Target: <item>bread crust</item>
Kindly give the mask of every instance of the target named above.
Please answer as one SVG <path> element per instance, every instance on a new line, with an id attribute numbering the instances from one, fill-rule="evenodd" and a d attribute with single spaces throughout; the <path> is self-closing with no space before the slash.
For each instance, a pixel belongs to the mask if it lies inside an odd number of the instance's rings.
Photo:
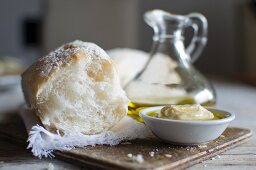
<path id="1" fill-rule="evenodd" d="M 22 75 L 22 87 L 25 99 L 27 106 L 35 112 L 43 123 L 46 116 L 52 113 L 44 113 L 38 108 L 40 95 L 44 88 L 47 84 L 58 72 L 67 67 L 93 56 L 95 58 L 99 59 L 102 64 L 103 70 L 109 70 L 114 71 L 115 76 L 118 78 L 117 73 L 113 65 L 112 61 L 104 51 L 96 45 L 92 43 L 87 44 L 83 42 L 79 41 L 75 41 L 64 45 L 47 55 L 41 58 L 27 69 Z M 121 101 L 117 104 L 122 105 L 117 109 L 121 111 L 111 113 L 120 120 L 127 112 L 126 105 L 127 107 L 128 100 L 125 95 L 123 95 Z M 102 76 L 100 72 L 95 73 L 93 72 L 87 71 L 87 75 L 92 78 L 96 81 L 102 81 Z M 54 124 L 50 125 L 44 125 L 48 130 L 53 132 L 60 129 L 56 128 Z M 127 102 L 125 105 L 123 101 Z M 89 134 L 86 131 L 85 134 Z M 112 124 L 109 128 L 113 126 Z M 63 128 L 61 131 L 63 132 Z"/>
<path id="2" fill-rule="evenodd" d="M 50 61 L 48 60 L 47 56 L 51 56 L 53 52 L 46 56 L 41 58 L 24 71 L 21 76 L 22 78 L 22 88 L 25 100 L 28 107 L 33 110 L 37 109 L 36 105 L 38 105 L 36 103 L 40 90 L 45 83 L 59 71 L 64 67 L 76 62 L 78 62 L 86 58 L 86 54 L 78 47 L 73 45 L 67 44 L 57 49 L 57 51 L 61 51 L 55 54 L 59 56 L 53 56 L 54 57 L 63 58 L 63 62 Z M 50 67 L 51 68 L 46 68 L 46 67 Z"/>

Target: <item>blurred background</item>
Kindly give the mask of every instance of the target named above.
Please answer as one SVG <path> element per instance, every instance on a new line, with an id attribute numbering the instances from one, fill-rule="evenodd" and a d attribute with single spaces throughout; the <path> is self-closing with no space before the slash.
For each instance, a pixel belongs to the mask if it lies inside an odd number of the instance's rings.
<path id="1" fill-rule="evenodd" d="M 174 13 L 181 14 L 187 14 L 193 12 L 199 12 L 206 16 L 209 25 L 208 44 L 201 56 L 195 64 L 198 69 L 205 74 L 210 76 L 233 79 L 256 85 L 256 1 L 250 0 L 217 0 L 213 1 L 209 0 L 162 0 L 158 1 L 152 0 L 48 0 L 0 0 L 0 59 L 9 56 L 13 57 L 26 66 L 31 63 L 39 57 L 46 54 L 62 44 L 77 39 L 94 42 L 106 50 L 111 48 L 124 47 L 140 49 L 149 52 L 151 47 L 153 30 L 143 22 L 143 13 L 148 10 L 158 8 Z"/>

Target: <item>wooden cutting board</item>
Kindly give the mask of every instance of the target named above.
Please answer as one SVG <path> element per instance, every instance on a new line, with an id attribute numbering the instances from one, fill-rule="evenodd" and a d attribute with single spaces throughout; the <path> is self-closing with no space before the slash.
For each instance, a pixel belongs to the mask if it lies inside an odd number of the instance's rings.
<path id="1" fill-rule="evenodd" d="M 122 143 L 116 146 L 97 146 L 93 147 L 79 148 L 63 152 L 58 151 L 54 152 L 56 158 L 64 160 L 72 163 L 81 165 L 86 167 L 90 167 L 90 169 L 183 169 L 207 159 L 215 156 L 226 150 L 236 146 L 246 141 L 252 134 L 250 130 L 238 128 L 227 128 L 223 135 L 214 141 L 204 145 L 189 147 L 176 146 L 164 143 L 156 138 L 151 140 L 136 140 Z M 1 123 L 0 126 L 0 138 L 11 141 L 26 147 L 26 131 L 22 121 L 17 115 L 11 122 Z M 143 154 L 144 162 L 140 163 L 133 161 L 127 156 L 129 154 L 134 154 L 132 155 Z M 149 152 L 154 152 L 154 156 L 150 157 Z"/>

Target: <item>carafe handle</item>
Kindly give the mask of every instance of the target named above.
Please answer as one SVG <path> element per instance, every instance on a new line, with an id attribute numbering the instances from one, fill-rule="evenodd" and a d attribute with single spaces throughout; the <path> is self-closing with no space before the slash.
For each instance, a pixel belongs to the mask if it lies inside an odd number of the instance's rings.
<path id="1" fill-rule="evenodd" d="M 207 31 L 208 25 L 207 20 L 202 14 L 198 13 L 192 13 L 186 16 L 190 19 L 189 20 L 188 27 L 192 27 L 194 31 L 194 34 L 192 39 L 186 50 L 187 54 L 189 54 L 192 62 L 195 62 L 198 58 L 202 52 L 207 42 Z"/>

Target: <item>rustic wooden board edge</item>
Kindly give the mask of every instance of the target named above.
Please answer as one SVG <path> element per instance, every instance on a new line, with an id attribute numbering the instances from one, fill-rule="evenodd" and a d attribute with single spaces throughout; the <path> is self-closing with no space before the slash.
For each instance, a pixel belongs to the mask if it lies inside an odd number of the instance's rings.
<path id="1" fill-rule="evenodd" d="M 208 156 L 206 151 L 200 158 L 199 156 L 194 159 L 193 159 L 188 162 L 185 163 L 187 164 L 178 165 L 170 167 L 166 167 L 165 169 L 174 169 L 181 170 L 187 168 L 191 166 L 202 162 L 203 161 L 207 160 L 220 154 L 226 151 L 242 144 L 248 141 L 249 141 L 252 136 L 252 131 L 248 129 L 249 130 L 247 134 L 226 143 L 225 143 L 218 148 L 218 149 L 213 152 L 210 153 L 210 155 L 208 151 Z"/>
<path id="2" fill-rule="evenodd" d="M 124 170 L 128 170 L 131 168 L 126 168 L 122 166 L 116 165 L 110 163 L 104 162 L 100 160 L 98 162 L 93 159 L 89 157 L 86 160 L 85 158 L 78 155 L 75 155 L 71 154 L 67 155 L 61 152 L 61 151 L 60 151 L 53 152 L 56 154 L 56 158 L 57 158 L 61 160 L 75 164 L 79 166 L 81 166 L 85 167 L 89 166 L 90 168 L 93 167 L 98 170 L 120 170 L 120 169 Z M 92 160 L 94 161 L 91 161 Z"/>
<path id="3" fill-rule="evenodd" d="M 165 165 L 154 169 L 184 169 L 198 163 L 211 158 L 227 150 L 237 146 L 249 140 L 249 139 L 252 135 L 252 131 L 249 129 L 242 129 L 248 131 L 243 135 L 219 146 L 217 150 L 214 150 L 214 152 L 210 152 L 204 151 L 195 155 L 188 161 L 187 158 L 183 159 L 178 162 L 174 163 L 171 164 L 173 165 Z M 100 160 L 96 161 L 95 160 L 94 158 L 92 162 L 90 157 L 85 158 L 75 154 L 69 153 L 69 155 L 66 155 L 65 152 L 57 151 L 55 151 L 56 158 L 77 165 L 85 167 L 90 166 L 94 166 L 89 168 L 92 169 L 124 169 L 131 169 L 133 168 L 129 167 L 126 168 L 122 166 L 118 165 L 114 165 L 110 163 L 104 162 Z M 23 138 L 9 134 L 8 132 L 1 132 L 0 134 L 0 138 L 6 141 L 14 143 L 22 146 L 27 147 L 27 142 L 25 142 L 25 138 Z M 182 161 L 184 161 L 184 164 L 182 164 Z M 237 129 L 241 129 L 243 128 L 239 128 Z"/>
<path id="4" fill-rule="evenodd" d="M 248 129 L 244 129 L 242 130 L 246 130 L 249 132 L 247 134 L 239 137 L 234 140 L 230 141 L 219 146 L 219 148 L 213 152 L 209 152 L 205 151 L 193 156 L 193 158 L 188 161 L 187 158 L 183 159 L 176 163 L 172 163 L 172 165 L 166 165 L 155 168 L 156 169 L 162 169 L 160 170 L 169 169 L 174 169 L 181 170 L 202 162 L 202 161 L 207 160 L 219 154 L 224 152 L 229 149 L 233 148 L 244 143 L 248 141 L 252 135 L 252 131 Z M 116 170 L 123 169 L 133 169 L 129 167 L 126 168 L 122 166 L 110 164 L 106 162 L 101 161 L 101 160 L 97 162 L 90 162 L 91 157 L 86 157 L 86 161 L 85 158 L 75 154 L 69 153 L 69 156 L 64 153 L 59 151 L 54 152 L 59 158 L 59 159 L 74 163 L 81 166 L 81 165 L 84 166 L 84 164 L 95 166 L 95 168 L 108 169 L 118 169 Z M 184 161 L 184 164 L 180 163 L 182 162 Z"/>

